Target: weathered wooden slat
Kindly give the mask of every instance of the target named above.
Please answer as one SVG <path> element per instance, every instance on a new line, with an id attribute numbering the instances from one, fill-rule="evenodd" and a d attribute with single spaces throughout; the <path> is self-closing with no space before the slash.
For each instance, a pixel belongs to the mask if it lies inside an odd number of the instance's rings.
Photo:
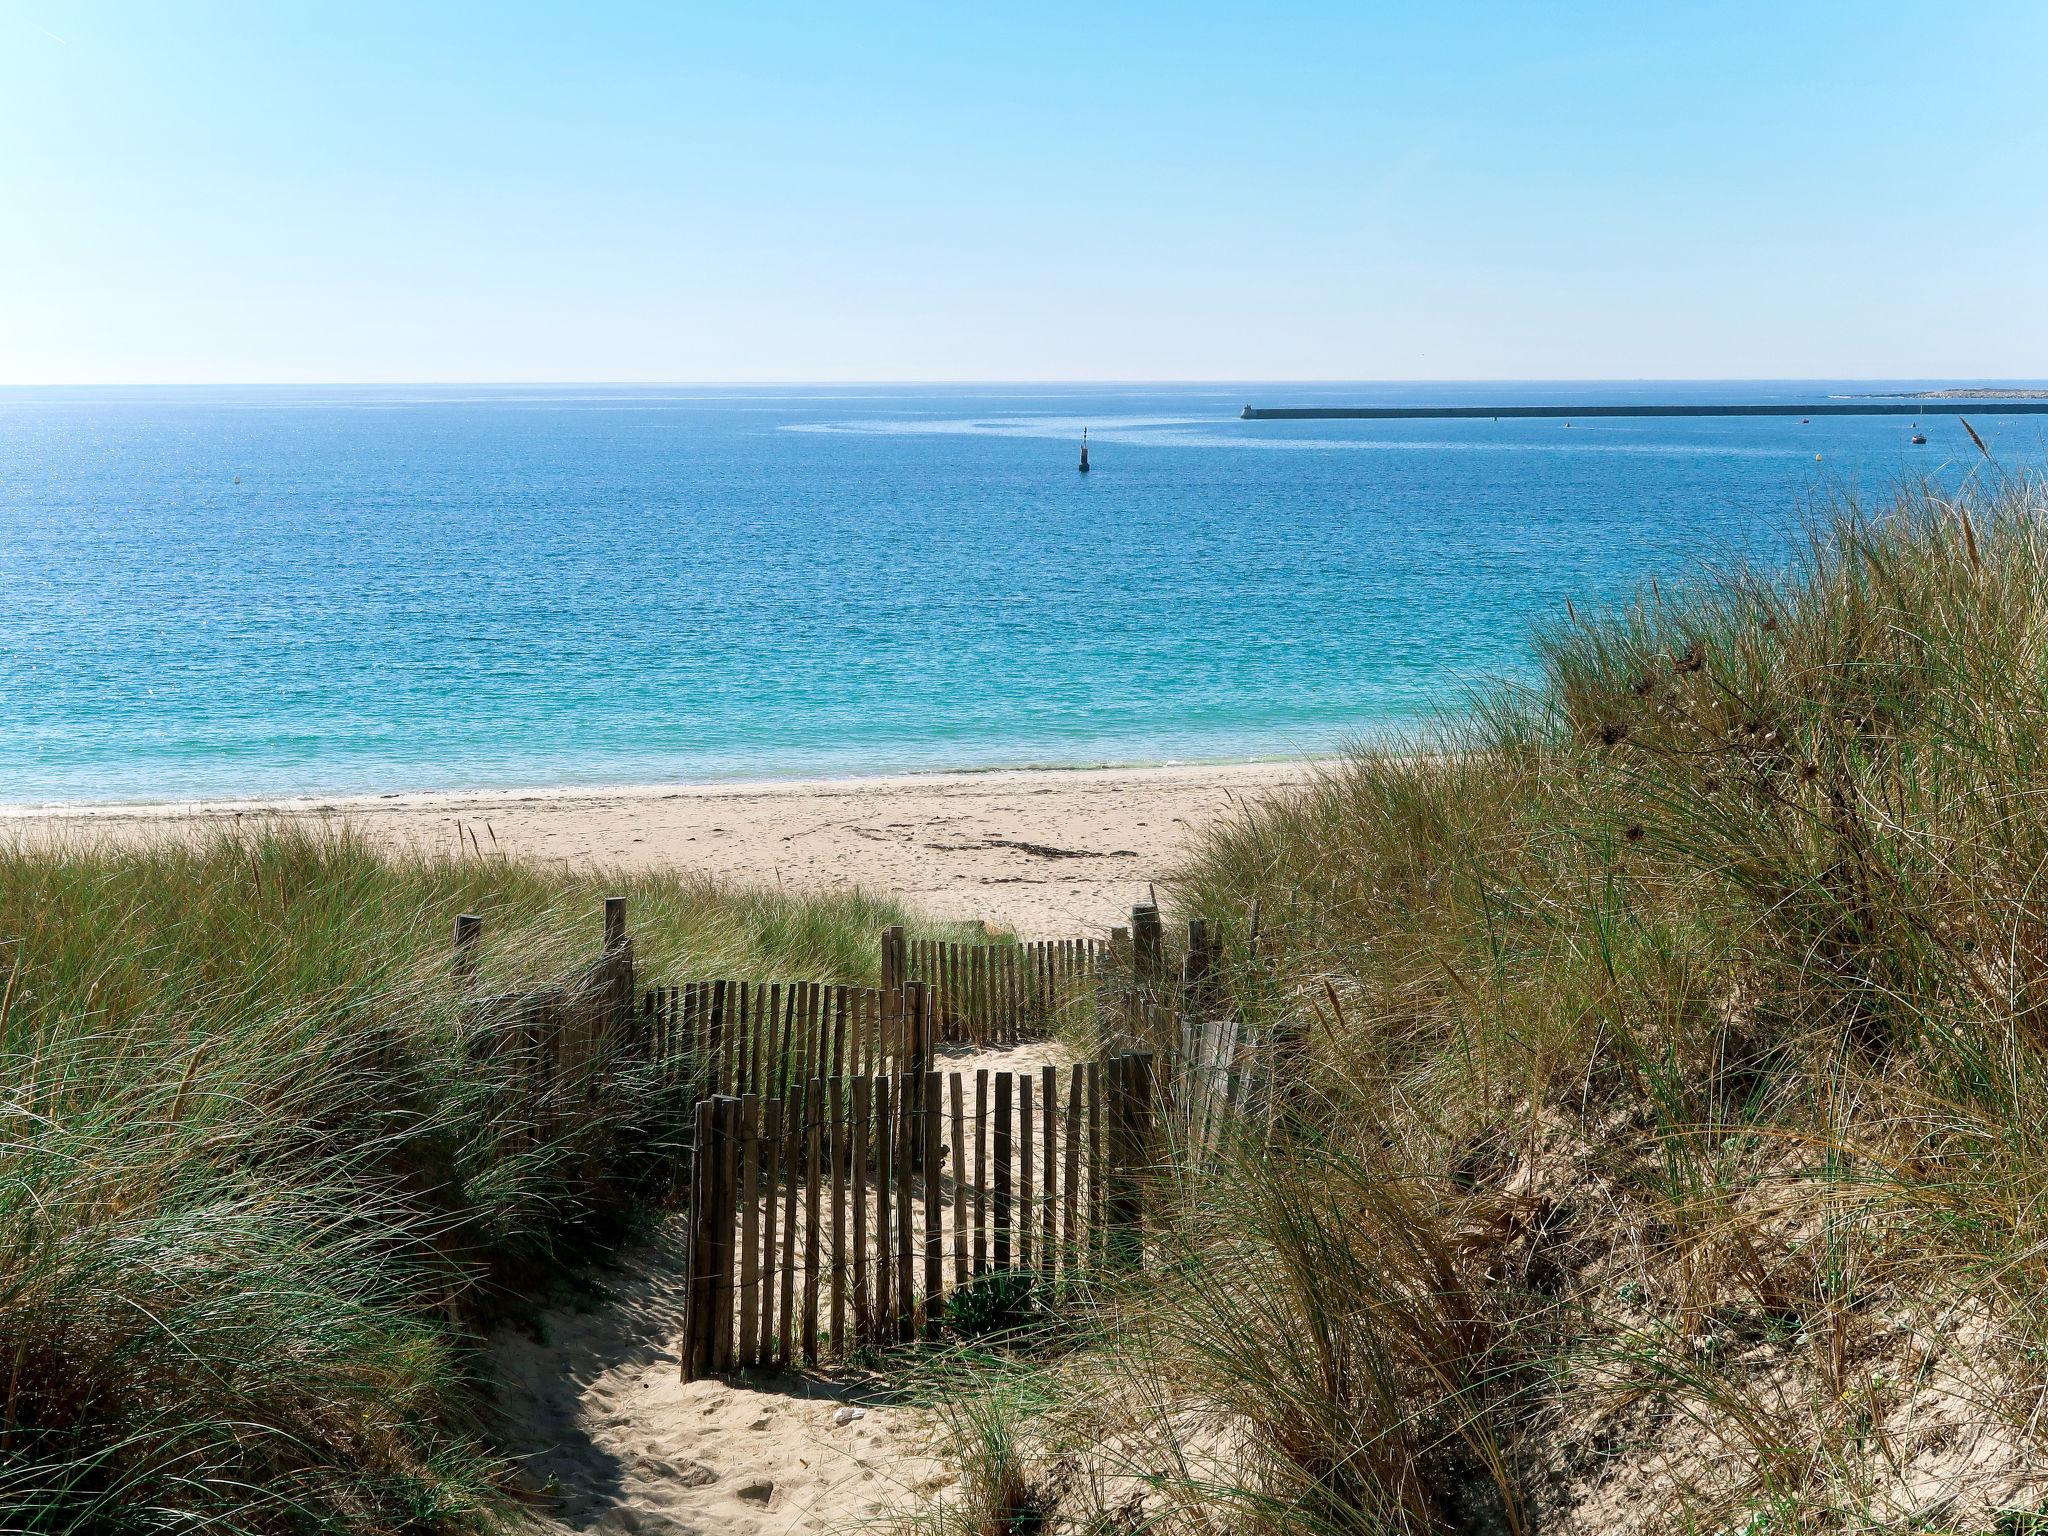
<path id="1" fill-rule="evenodd" d="M 718 1177 L 721 1187 L 718 1228 L 717 1294 L 713 1301 L 715 1336 L 715 1371 L 722 1374 L 733 1369 L 737 1256 L 734 1225 L 738 1171 L 740 1101 L 730 1095 L 717 1100 L 717 1113 L 721 1122 Z"/>
<path id="2" fill-rule="evenodd" d="M 728 1075 L 725 1090 L 730 1096 L 738 1097 L 744 1094 L 748 1067 L 745 1008 L 746 983 L 735 979 L 727 983 L 724 999 Z"/>
<path id="3" fill-rule="evenodd" d="M 1114 1057 L 1110 1064 L 1110 1158 L 1108 1204 L 1105 1217 L 1111 1259 L 1124 1266 L 1140 1263 L 1143 1253 L 1143 1193 L 1151 1158 L 1150 1098 L 1152 1056 L 1142 1051 Z"/>
<path id="4" fill-rule="evenodd" d="M 781 1330 L 777 1342 L 776 1363 L 785 1370 L 790 1364 L 797 1329 L 795 1303 L 796 1246 L 799 1238 L 798 1203 L 801 1186 L 801 1157 L 804 1114 L 803 1087 L 798 1083 L 784 1103 L 782 1174 L 784 1208 L 780 1306 Z"/>
<path id="5" fill-rule="evenodd" d="M 1154 1112 L 1156 1099 L 1155 1070 L 1156 1057 L 1149 1051 L 1133 1052 L 1131 1068 L 1131 1104 L 1134 1120 L 1135 1200 L 1134 1221 L 1137 1231 L 1137 1257 L 1142 1259 L 1146 1202 L 1159 1161 Z"/>
<path id="6" fill-rule="evenodd" d="M 1059 1185 L 1058 1170 L 1058 1123 L 1059 1119 L 1058 1068 L 1047 1063 L 1041 1070 L 1043 1119 L 1043 1191 L 1039 1246 L 1040 1267 L 1043 1278 L 1049 1284 L 1055 1276 L 1058 1239 L 1057 1198 Z"/>
<path id="7" fill-rule="evenodd" d="M 853 1313 L 856 1336 L 865 1344 L 872 1336 L 872 1317 L 869 1293 L 869 1259 L 867 1247 L 867 1203 L 869 1142 L 868 1126 L 872 1102 L 872 1082 L 864 1076 L 852 1080 L 850 1169 L 852 1178 L 851 1196 Z"/>
<path id="8" fill-rule="evenodd" d="M 847 1268 L 846 1225 L 847 1166 L 846 1162 L 845 1081 L 835 1076 L 829 1084 L 830 1123 L 829 1128 L 828 1163 L 831 1194 L 830 1241 L 831 1264 L 830 1279 L 830 1331 L 835 1353 L 843 1355 L 847 1350 L 846 1313 Z"/>
<path id="9" fill-rule="evenodd" d="M 1025 984 L 1022 966 L 1022 956 L 1013 949 L 1009 956 L 1011 1029 L 1013 1040 L 1022 1041 L 1029 1033 L 1025 994 Z"/>
<path id="10" fill-rule="evenodd" d="M 905 941 L 905 929 L 900 925 L 891 925 L 884 928 L 881 937 L 881 962 L 880 966 L 881 984 L 884 989 L 901 985 L 905 979 L 903 961 Z"/>
<path id="11" fill-rule="evenodd" d="M 923 1081 L 924 1193 L 924 1330 L 927 1338 L 937 1337 L 942 1307 L 943 1282 L 942 1265 L 942 1233 L 941 1082 L 939 1073 L 928 1072 Z"/>
<path id="12" fill-rule="evenodd" d="M 968 1201 L 966 1197 L 969 1162 L 963 1111 L 963 1087 L 960 1072 L 948 1074 L 952 1141 L 949 1161 L 953 1236 L 954 1284 L 956 1289 L 966 1287 L 970 1277 Z"/>
<path id="13" fill-rule="evenodd" d="M 1102 1064 L 1092 1060 L 1086 1067 L 1086 1111 L 1088 1146 L 1088 1235 L 1091 1266 L 1100 1262 L 1102 1252 L 1105 1187 L 1101 1117 Z"/>
<path id="14" fill-rule="evenodd" d="M 816 1364 L 819 1340 L 819 1302 L 821 1267 L 821 1135 L 824 1116 L 823 1081 L 813 1076 L 806 1091 L 804 1187 L 806 1212 L 803 1341 L 803 1359 L 807 1366 Z"/>
<path id="15" fill-rule="evenodd" d="M 884 1075 L 874 1081 L 875 1144 L 877 1209 L 876 1254 L 876 1336 L 879 1341 L 893 1336 L 894 1298 L 894 1268 L 893 1189 L 896 1177 L 896 1139 L 894 1133 L 894 1077 Z"/>
<path id="16" fill-rule="evenodd" d="M 684 1337 L 681 1364 L 682 1379 L 689 1382 L 710 1374 L 710 1313 L 714 1292 L 715 1234 L 714 1181 L 712 1171 L 715 1161 L 715 1103 L 703 1098 L 695 1104 Z"/>
<path id="17" fill-rule="evenodd" d="M 973 1271 L 976 1277 L 988 1271 L 989 1170 L 988 1165 L 990 1075 L 987 1068 L 976 1070 L 976 1100 L 974 1126 Z"/>
<path id="18" fill-rule="evenodd" d="M 1018 1178 L 1015 1209 L 1015 1257 L 1018 1268 L 1028 1269 L 1033 1265 L 1034 1167 L 1034 1084 L 1029 1074 L 1017 1074 L 1018 1118 Z"/>
<path id="19" fill-rule="evenodd" d="M 731 1083 L 731 1052 L 726 1007 L 727 981 L 717 980 L 711 983 L 708 1004 L 712 1067 L 712 1091 L 718 1095 L 727 1094 Z"/>
<path id="20" fill-rule="evenodd" d="M 1006 1071 L 997 1074 L 995 1081 L 996 1100 L 993 1139 L 994 1178 L 993 1259 L 995 1270 L 1002 1271 L 1011 1267 L 1012 1259 L 1011 1209 L 1013 1164 L 1012 1133 L 1012 1103 L 1015 1080 L 1013 1074 Z"/>
<path id="21" fill-rule="evenodd" d="M 1061 1258 L 1069 1279 L 1073 1277 L 1082 1252 L 1079 1210 L 1080 1166 L 1083 1069 L 1078 1063 L 1071 1069 L 1066 1115 L 1065 1138 L 1064 1240 Z"/>
<path id="22" fill-rule="evenodd" d="M 900 1070 L 919 1080 L 930 1066 L 933 1043 L 934 1017 L 931 1006 L 930 990 L 925 983 L 911 983 L 905 990 L 906 1047 Z M 916 1151 L 908 1162 L 914 1166 L 921 1162 L 921 1151 Z"/>
<path id="23" fill-rule="evenodd" d="M 740 1365 L 758 1365 L 759 1245 L 759 1222 L 758 1205 L 760 1196 L 758 1127 L 761 1101 L 751 1092 L 742 1097 L 739 1112 L 740 1212 L 740 1307 L 736 1358 Z"/>
<path id="24" fill-rule="evenodd" d="M 896 1337 L 899 1343 L 910 1343 L 915 1335 L 915 1318 L 917 1273 L 915 1263 L 915 1211 L 913 1203 L 913 1178 L 920 1148 L 919 1123 L 922 1118 L 921 1080 L 909 1072 L 897 1074 L 898 1103 L 897 1110 L 897 1258 Z"/>
<path id="25" fill-rule="evenodd" d="M 761 1289 L 760 1315 L 753 1355 L 757 1363 L 766 1365 L 774 1360 L 776 1331 L 777 1241 L 777 1218 L 781 1200 L 780 1181 L 783 1106 L 780 1100 L 768 1099 L 762 1105 L 761 1159 L 766 1173 L 759 1272 Z"/>

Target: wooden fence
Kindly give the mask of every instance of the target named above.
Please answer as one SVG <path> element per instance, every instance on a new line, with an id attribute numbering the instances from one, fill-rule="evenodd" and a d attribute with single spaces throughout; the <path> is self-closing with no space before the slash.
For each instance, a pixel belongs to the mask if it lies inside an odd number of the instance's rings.
<path id="1" fill-rule="evenodd" d="M 924 1070 L 929 1066 L 934 1026 L 931 992 L 921 983 L 875 988 L 829 983 L 715 980 L 652 988 L 643 994 L 638 1034 L 663 1083 L 687 1085 L 696 1098 L 750 1094 L 781 1099 L 793 1083 Z"/>
<path id="2" fill-rule="evenodd" d="M 910 1341 L 939 1331 L 962 1293 L 979 1289 L 991 1308 L 1024 1288 L 1044 1301 L 1075 1293 L 1102 1267 L 1142 1262 L 1149 1176 L 1169 1166 L 1197 1174 L 1227 1148 L 1267 1141 L 1299 1031 L 1257 1036 L 1219 1011 L 1218 951 L 1199 922 L 1190 925 L 1184 963 L 1169 965 L 1157 909 L 1145 903 L 1108 939 L 1017 945 L 909 941 L 899 927 L 882 935 L 882 987 L 721 979 L 652 986 L 638 996 L 623 898 L 607 898 L 599 956 L 546 987 L 485 996 L 474 991 L 482 919 L 458 917 L 453 967 L 476 1060 L 513 1059 L 500 1134 L 537 1143 L 604 1092 L 652 1082 L 663 1092 L 637 1106 L 672 1124 L 690 1211 L 684 1374 L 690 1377 Z M 1102 1060 L 1023 1071 L 936 1071 L 946 1042 L 1009 1045 L 1045 1035 L 1084 1009 L 1106 1051 Z"/>
<path id="3" fill-rule="evenodd" d="M 1097 993 L 1106 981 L 1111 947 L 1106 941 L 1086 938 L 1019 943 L 973 944 L 924 939 L 906 940 L 901 928 L 893 928 L 884 933 L 883 987 L 919 980 L 930 988 L 937 1041 L 1007 1045 L 1050 1036 L 1061 1021 L 1095 1009 Z"/>
<path id="4" fill-rule="evenodd" d="M 1101 1061 L 1022 1072 L 973 1072 L 956 1072 L 809 1079 L 777 1097 L 721 1095 L 696 1105 L 683 1374 L 686 1380 L 748 1366 L 780 1365 L 935 1335 L 951 1300 L 991 1275 L 1058 1295 L 1106 1264 L 1134 1264 L 1143 1254 L 1145 1171 L 1154 1164 L 1152 1057 L 1135 1052 Z"/>
<path id="5" fill-rule="evenodd" d="M 1156 1021 L 1157 1033 L 1177 1037 L 1177 1048 L 1169 1053 L 1159 1095 L 1161 1111 L 1168 1123 L 1170 1146 L 1165 1150 L 1184 1167 L 1198 1170 L 1219 1155 L 1232 1139 L 1250 1131 L 1265 1139 L 1271 1134 L 1275 1102 L 1272 1040 L 1253 1036 L 1235 1018 L 1176 1013 Z"/>
<path id="6" fill-rule="evenodd" d="M 880 986 L 722 978 L 677 981 L 648 988 L 635 1000 L 635 966 L 622 897 L 604 901 L 605 941 L 597 959 L 550 984 L 515 992 L 477 994 L 475 988 L 483 918 L 469 913 L 455 919 L 454 973 L 478 1057 L 515 1053 L 525 1060 L 534 1096 L 543 1099 L 625 1046 L 657 1068 L 663 1082 L 703 1097 L 750 1092 L 780 1098 L 790 1082 L 927 1071 L 937 1044 L 1008 1045 L 1049 1038 L 1062 1020 L 1094 1020 L 1117 987 L 1112 962 L 1118 938 L 978 944 L 908 939 L 900 926 L 882 932 Z"/>

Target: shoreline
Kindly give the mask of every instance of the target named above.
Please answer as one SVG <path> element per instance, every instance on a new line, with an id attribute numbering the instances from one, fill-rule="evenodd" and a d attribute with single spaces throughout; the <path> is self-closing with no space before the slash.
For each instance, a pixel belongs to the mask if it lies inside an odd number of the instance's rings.
<path id="1" fill-rule="evenodd" d="M 1040 780 L 1067 776 L 1213 773 L 1225 775 L 1293 767 L 1310 767 L 1341 761 L 1344 752 L 1312 754 L 1065 764 L 1059 763 L 916 769 L 888 772 L 732 778 L 481 786 L 453 788 L 228 795 L 176 798 L 0 800 L 0 827 L 11 821 L 54 819 L 166 819 L 264 814 L 295 816 L 319 813 L 343 814 L 389 808 L 423 809 L 468 802 L 531 803 L 541 801 L 724 795 L 825 794 L 837 791 L 955 782 L 965 784 L 1010 778 Z"/>
<path id="2" fill-rule="evenodd" d="M 1328 757 L 1116 767 L 957 770 L 860 778 L 416 792 L 233 800 L 0 807 L 0 834 L 36 845 L 79 839 L 134 845 L 256 822 L 343 823 L 393 851 L 431 853 L 475 848 L 570 870 L 685 871 L 798 893 L 864 888 L 895 896 L 927 916 L 943 920 L 984 920 L 1028 938 L 1104 933 L 1186 853 L 1200 827 L 1252 800 L 1304 782 Z"/>

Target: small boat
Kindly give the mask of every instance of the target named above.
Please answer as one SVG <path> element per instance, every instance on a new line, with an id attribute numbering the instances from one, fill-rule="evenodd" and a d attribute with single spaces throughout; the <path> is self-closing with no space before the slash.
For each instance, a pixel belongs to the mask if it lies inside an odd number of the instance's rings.
<path id="1" fill-rule="evenodd" d="M 1805 425 L 1810 423 L 1810 418 L 1800 418 L 1800 424 Z"/>
<path id="2" fill-rule="evenodd" d="M 1928 440 L 1924 432 L 1916 430 L 1911 435 L 1909 439 L 1910 443 L 1916 445 L 1925 445 Z"/>
<path id="3" fill-rule="evenodd" d="M 1085 474 L 1090 472 L 1088 441 L 1088 429 L 1084 427 L 1083 438 L 1078 466 L 1079 472 Z"/>

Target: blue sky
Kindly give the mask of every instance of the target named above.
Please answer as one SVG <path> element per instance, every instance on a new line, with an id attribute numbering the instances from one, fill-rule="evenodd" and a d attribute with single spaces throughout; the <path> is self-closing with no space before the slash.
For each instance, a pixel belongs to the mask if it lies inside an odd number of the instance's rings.
<path id="1" fill-rule="evenodd" d="M 2041 99 L 2048 3 L 1725 5 L 1053 5 L 160 3 L 0 0 L 0 382 L 1775 377 L 2029 377 L 2048 374 L 2048 116 Z"/>

